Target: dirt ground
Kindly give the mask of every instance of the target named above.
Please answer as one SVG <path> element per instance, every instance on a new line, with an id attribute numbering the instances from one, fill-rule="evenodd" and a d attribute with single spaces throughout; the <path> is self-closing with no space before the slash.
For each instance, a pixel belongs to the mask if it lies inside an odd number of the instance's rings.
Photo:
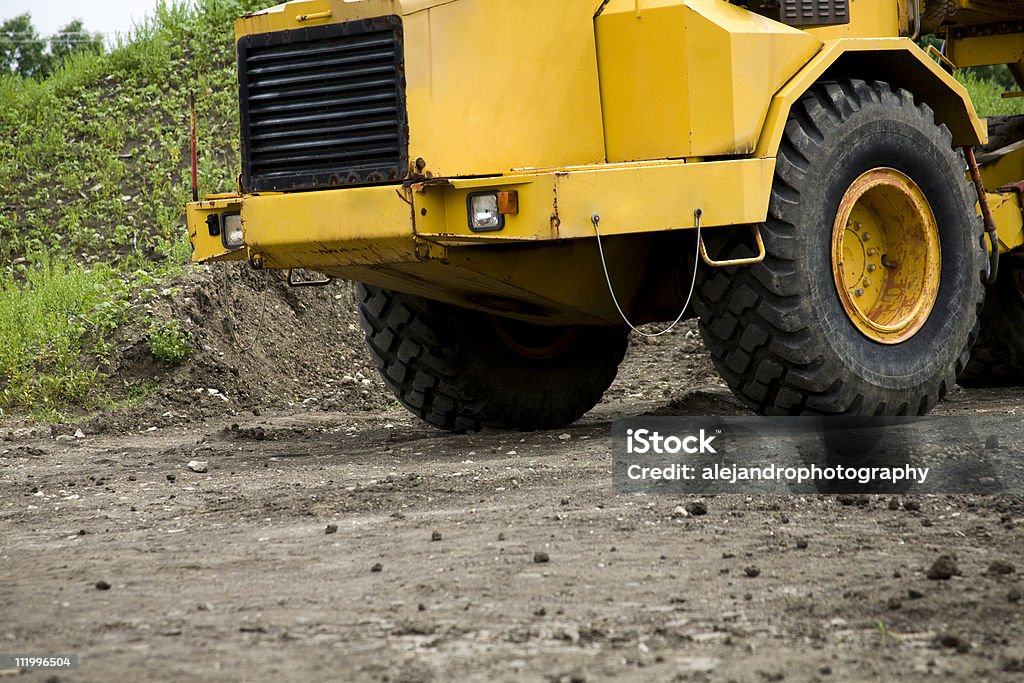
<path id="1" fill-rule="evenodd" d="M 418 423 L 390 400 L 360 349 L 346 287 L 294 292 L 273 286 L 257 345 L 244 353 L 259 316 L 261 284 L 238 270 L 227 276 L 206 270 L 158 301 L 156 314 L 184 319 L 197 352 L 186 367 L 162 370 L 142 354 L 139 340 L 124 339 L 121 381 L 127 376 L 158 377 L 162 385 L 140 404 L 70 425 L 7 424 L 0 433 L 0 653 L 80 655 L 75 672 L 9 672 L 14 681 L 752 681 L 1024 681 L 1024 565 L 1024 501 L 1018 497 L 930 496 L 893 501 L 885 497 L 712 497 L 698 501 L 667 496 L 614 496 L 611 491 L 611 420 L 647 414 L 745 414 L 718 382 L 691 324 L 656 342 L 635 342 L 606 400 L 574 427 L 552 433 L 447 435 Z M 1024 391 L 954 391 L 941 414 L 1018 413 Z M 955 555 L 960 575 L 932 581 L 925 574 L 940 555 Z M 205 474 L 189 470 L 193 459 L 209 464 Z M 234 310 L 211 290 L 214 286 L 232 297 Z"/>

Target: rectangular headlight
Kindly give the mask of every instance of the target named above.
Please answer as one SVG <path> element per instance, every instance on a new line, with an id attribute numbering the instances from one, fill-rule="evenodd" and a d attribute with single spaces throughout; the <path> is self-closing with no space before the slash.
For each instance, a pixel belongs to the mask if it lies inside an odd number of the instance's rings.
<path id="1" fill-rule="evenodd" d="M 467 199 L 469 219 L 469 227 L 475 232 L 499 231 L 505 227 L 505 218 L 499 210 L 498 192 L 472 193 Z"/>
<path id="2" fill-rule="evenodd" d="M 224 247 L 230 249 L 236 249 L 244 246 L 244 237 L 241 217 L 240 213 L 232 213 L 221 215 L 221 236 Z"/>

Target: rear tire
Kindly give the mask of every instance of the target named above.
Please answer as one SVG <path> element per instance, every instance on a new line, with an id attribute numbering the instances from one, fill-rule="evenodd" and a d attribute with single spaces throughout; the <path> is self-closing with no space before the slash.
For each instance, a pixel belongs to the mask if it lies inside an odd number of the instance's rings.
<path id="1" fill-rule="evenodd" d="M 780 148 L 767 223 L 760 225 L 768 257 L 760 264 L 746 268 L 702 269 L 696 302 L 701 330 L 717 368 L 738 398 L 757 412 L 772 415 L 891 415 L 924 414 L 943 398 L 968 360 L 984 295 L 982 279 L 987 269 L 981 225 L 959 155 L 953 150 L 949 130 L 935 123 L 932 111 L 905 90 L 894 91 L 887 83 L 850 80 L 817 85 L 795 105 Z M 834 258 L 841 205 L 864 178 L 876 172 L 909 179 L 930 209 L 910 216 L 931 228 L 940 249 L 940 272 L 926 271 L 938 288 L 928 287 L 930 307 L 889 338 L 864 331 L 868 324 L 883 327 L 901 314 L 897 309 L 876 320 L 863 321 L 850 313 L 851 294 L 840 289 L 840 267 L 848 258 Z M 870 278 L 886 277 L 900 265 L 874 266 Z M 912 246 L 898 229 L 889 244 Z M 743 245 L 737 244 L 721 257 L 743 256 Z M 903 266 L 911 270 L 918 261 L 908 258 Z M 872 203 L 885 207 L 885 195 Z M 884 225 L 904 225 L 889 218 Z"/>
<path id="2" fill-rule="evenodd" d="M 407 409 L 436 428 L 456 432 L 476 431 L 483 427 L 529 431 L 559 428 L 571 424 L 596 405 L 613 380 L 626 351 L 628 331 L 618 327 L 547 327 L 498 317 L 394 291 L 358 283 L 356 291 L 367 345 L 386 384 Z"/>

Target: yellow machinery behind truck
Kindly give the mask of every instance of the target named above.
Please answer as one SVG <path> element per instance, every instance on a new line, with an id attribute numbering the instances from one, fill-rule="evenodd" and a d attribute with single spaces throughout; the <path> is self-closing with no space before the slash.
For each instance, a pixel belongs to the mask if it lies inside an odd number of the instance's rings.
<path id="1" fill-rule="evenodd" d="M 1024 372 L 1023 184 L 1024 128 L 1016 118 L 998 120 L 992 142 L 967 93 L 952 74 L 957 66 L 1007 65 L 1024 91 L 1024 0 L 1004 0 L 300 0 L 242 17 L 236 24 L 243 160 L 238 194 L 210 196 L 187 207 L 195 261 L 246 260 L 256 269 L 309 269 L 357 282 L 368 346 L 389 386 L 408 409 L 440 429 L 551 428 L 570 423 L 596 404 L 616 374 L 631 326 L 697 315 L 715 364 L 738 398 L 760 414 L 924 414 L 960 381 L 1016 381 Z M 927 32 L 945 36 L 944 49 L 927 54 L 912 39 Z"/>

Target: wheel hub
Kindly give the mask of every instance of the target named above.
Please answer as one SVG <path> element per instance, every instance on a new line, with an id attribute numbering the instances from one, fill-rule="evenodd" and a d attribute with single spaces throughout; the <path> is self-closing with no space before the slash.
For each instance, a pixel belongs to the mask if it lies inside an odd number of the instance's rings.
<path id="1" fill-rule="evenodd" d="M 500 339 L 513 351 L 526 358 L 533 360 L 548 360 L 559 356 L 569 348 L 578 336 L 578 329 L 571 327 L 546 327 L 490 315 L 491 322 Z"/>
<path id="2" fill-rule="evenodd" d="M 881 344 L 897 344 L 912 338 L 927 321 L 937 299 L 941 270 L 941 254 L 937 223 L 929 203 L 916 183 L 902 172 L 889 168 L 878 168 L 865 173 L 852 183 L 841 201 L 833 228 L 831 256 L 834 280 L 843 309 L 853 324 L 868 338 Z"/>

